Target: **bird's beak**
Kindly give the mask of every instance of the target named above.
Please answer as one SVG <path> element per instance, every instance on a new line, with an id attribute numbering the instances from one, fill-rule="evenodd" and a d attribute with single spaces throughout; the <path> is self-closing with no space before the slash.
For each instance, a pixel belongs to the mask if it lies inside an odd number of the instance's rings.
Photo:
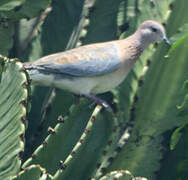
<path id="1" fill-rule="evenodd" d="M 167 37 L 163 37 L 163 41 L 170 46 L 171 46 L 171 44 L 169 40 L 168 41 Z"/>

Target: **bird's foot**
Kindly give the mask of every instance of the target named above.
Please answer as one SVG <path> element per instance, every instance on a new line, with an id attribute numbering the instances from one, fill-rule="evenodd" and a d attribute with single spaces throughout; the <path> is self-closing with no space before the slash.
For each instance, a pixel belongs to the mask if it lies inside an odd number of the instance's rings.
<path id="1" fill-rule="evenodd" d="M 89 105 L 89 108 L 93 108 L 97 103 L 95 101 L 93 102 Z"/>
<path id="2" fill-rule="evenodd" d="M 112 108 L 111 107 L 106 101 L 98 97 L 91 94 L 83 94 L 80 96 L 84 96 L 88 98 L 89 99 L 93 100 L 94 102 L 88 107 L 92 107 L 96 104 L 99 104 L 103 106 L 103 107 L 107 109 L 111 112 L 113 112 Z"/>

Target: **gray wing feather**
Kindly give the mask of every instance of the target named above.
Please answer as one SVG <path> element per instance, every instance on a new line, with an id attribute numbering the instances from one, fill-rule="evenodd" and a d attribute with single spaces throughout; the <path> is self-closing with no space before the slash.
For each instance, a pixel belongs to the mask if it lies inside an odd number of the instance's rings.
<path id="1" fill-rule="evenodd" d="M 36 66 L 40 66 L 41 70 L 48 71 L 48 72 L 61 73 L 73 76 L 80 76 L 78 77 L 87 76 L 94 76 L 101 75 L 112 72 L 119 68 L 120 66 L 120 61 L 117 54 L 117 48 L 111 45 L 107 48 L 105 48 L 94 50 L 90 50 L 87 52 L 89 57 L 89 60 L 82 59 L 74 63 L 67 63 L 62 65 L 53 63 L 53 61 L 49 61 L 43 64 L 39 64 Z"/>

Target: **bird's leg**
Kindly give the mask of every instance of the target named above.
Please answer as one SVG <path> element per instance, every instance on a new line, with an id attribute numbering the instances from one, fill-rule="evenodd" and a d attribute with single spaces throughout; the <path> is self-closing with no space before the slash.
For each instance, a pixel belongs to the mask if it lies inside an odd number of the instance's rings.
<path id="1" fill-rule="evenodd" d="M 84 96 L 88 98 L 89 99 L 93 100 L 94 102 L 93 101 L 92 105 L 96 103 L 101 105 L 105 108 L 106 108 L 112 112 L 113 111 L 110 105 L 104 100 L 98 97 L 91 94 L 81 94 L 81 96 Z"/>
<path id="2" fill-rule="evenodd" d="M 89 105 L 89 109 L 90 108 L 94 107 L 97 103 L 94 101 Z"/>
<path id="3" fill-rule="evenodd" d="M 76 104 L 80 104 L 80 95 L 73 93 L 73 95 L 76 99 Z"/>

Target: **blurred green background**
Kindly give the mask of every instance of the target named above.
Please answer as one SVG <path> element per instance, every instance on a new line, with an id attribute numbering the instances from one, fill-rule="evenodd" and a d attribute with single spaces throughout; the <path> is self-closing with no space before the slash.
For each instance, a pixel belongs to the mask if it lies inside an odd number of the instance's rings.
<path id="1" fill-rule="evenodd" d="M 185 180 L 188 176 L 188 124 L 187 96 L 188 84 L 188 29 L 188 1 L 184 0 L 47 0 L 0 0 L 0 7 L 0 134 L 0 179 L 5 180 L 9 179 L 30 180 L 89 180 L 113 180 L 117 179 L 126 180 Z M 151 46 L 143 53 L 126 79 L 119 87 L 101 96 L 113 105 L 115 115 L 99 107 L 88 108 L 91 102 L 84 98 L 79 99 L 67 92 L 52 88 L 31 86 L 28 75 L 25 71 L 21 62 L 34 61 L 45 55 L 92 43 L 121 39 L 125 38 L 135 31 L 140 23 L 148 19 L 156 20 L 164 25 L 172 45 L 170 49 L 162 42 Z"/>

